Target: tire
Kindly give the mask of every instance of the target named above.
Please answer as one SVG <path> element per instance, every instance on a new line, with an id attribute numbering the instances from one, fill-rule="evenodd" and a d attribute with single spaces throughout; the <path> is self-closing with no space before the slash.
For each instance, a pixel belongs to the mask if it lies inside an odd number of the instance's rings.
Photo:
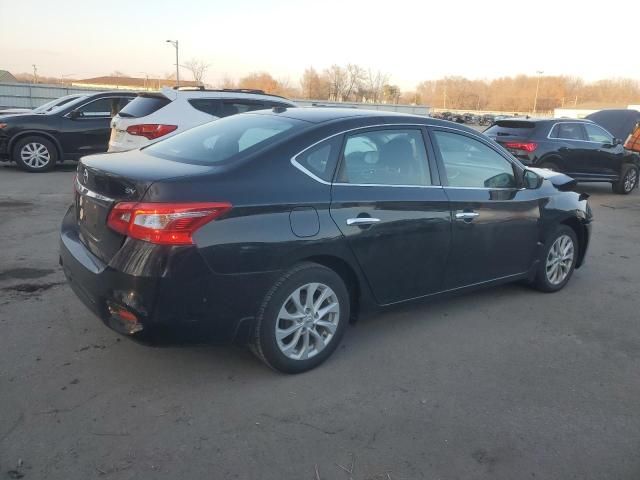
<path id="1" fill-rule="evenodd" d="M 634 188 L 638 187 L 639 175 L 639 171 L 637 166 L 631 165 L 625 165 L 622 170 L 621 173 L 620 181 L 613 183 L 612 186 L 614 192 L 620 194 L 628 194 L 632 192 Z"/>
<path id="2" fill-rule="evenodd" d="M 576 235 L 573 229 L 565 225 L 560 225 L 546 242 L 533 285 L 537 289 L 544 292 L 555 292 L 561 290 L 569 281 L 574 271 L 579 252 L 579 246 Z M 570 253 L 562 254 L 562 249 L 570 249 L 571 259 L 566 258 Z M 562 255 L 563 261 L 558 261 L 558 255 Z M 554 262 L 556 267 L 552 267 Z"/>
<path id="3" fill-rule="evenodd" d="M 548 169 L 557 172 L 559 172 L 558 166 L 555 163 L 547 161 L 545 161 L 540 164 L 539 168 Z"/>
<path id="4" fill-rule="evenodd" d="M 28 136 L 17 141 L 12 151 L 12 158 L 21 169 L 30 172 L 46 172 L 52 170 L 55 166 L 58 160 L 58 153 L 54 144 L 49 140 L 40 136 Z"/>
<path id="5" fill-rule="evenodd" d="M 314 368 L 326 360 L 334 351 L 340 342 L 350 318 L 350 298 L 346 287 L 340 276 L 330 269 L 314 263 L 303 263 L 294 267 L 282 276 L 266 296 L 257 316 L 255 329 L 250 348 L 258 358 L 273 369 L 286 373 L 300 373 Z M 310 293 L 315 302 L 308 304 L 306 300 Z M 325 315 L 318 316 L 324 309 Z M 298 299 L 298 307 L 294 300 Z"/>

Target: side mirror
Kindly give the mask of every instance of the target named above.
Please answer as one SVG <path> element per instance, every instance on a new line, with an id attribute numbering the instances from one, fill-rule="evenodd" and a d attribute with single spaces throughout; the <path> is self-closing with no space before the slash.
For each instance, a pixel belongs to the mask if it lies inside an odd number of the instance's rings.
<path id="1" fill-rule="evenodd" d="M 82 116 L 82 112 L 81 112 L 78 110 L 72 110 L 72 111 L 68 113 L 68 117 L 72 119 L 76 119 Z"/>
<path id="2" fill-rule="evenodd" d="M 542 184 L 543 178 L 534 172 L 530 170 L 525 170 L 523 176 L 523 184 L 524 188 L 529 189 L 535 189 L 539 188 Z"/>
<path id="3" fill-rule="evenodd" d="M 613 145 L 622 145 L 624 143 L 623 140 L 618 138 L 614 138 L 613 141 Z"/>

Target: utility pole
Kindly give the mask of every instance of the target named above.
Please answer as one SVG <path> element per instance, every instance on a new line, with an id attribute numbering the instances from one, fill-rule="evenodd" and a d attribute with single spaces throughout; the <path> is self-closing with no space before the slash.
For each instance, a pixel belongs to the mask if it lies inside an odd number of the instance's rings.
<path id="1" fill-rule="evenodd" d="M 167 43 L 171 43 L 174 47 L 176 51 L 176 64 L 175 62 L 176 68 L 176 87 L 179 87 L 180 80 L 179 77 L 179 44 L 178 40 L 166 40 Z"/>
<path id="2" fill-rule="evenodd" d="M 38 79 L 37 76 L 37 68 L 36 64 L 32 64 L 33 70 L 33 83 L 36 84 Z"/>
<path id="3" fill-rule="evenodd" d="M 538 75 L 536 89 L 534 101 L 533 109 L 533 113 L 535 116 L 536 112 L 539 87 L 541 75 L 545 72 L 538 70 L 537 73 Z"/>

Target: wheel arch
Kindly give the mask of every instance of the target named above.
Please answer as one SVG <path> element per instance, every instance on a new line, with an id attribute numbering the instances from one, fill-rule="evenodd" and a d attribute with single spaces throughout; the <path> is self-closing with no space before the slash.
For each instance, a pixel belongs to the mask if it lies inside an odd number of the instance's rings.
<path id="1" fill-rule="evenodd" d="M 578 246 L 579 250 L 575 268 L 579 268 L 582 264 L 586 253 L 588 240 L 587 227 L 585 227 L 579 219 L 575 217 L 569 217 L 560 222 L 560 223 L 569 227 L 573 230 L 577 238 L 578 242 Z"/>
<path id="2" fill-rule="evenodd" d="M 348 290 L 351 304 L 351 316 L 350 321 L 355 323 L 361 310 L 362 304 L 363 286 L 360 278 L 353 267 L 345 260 L 336 256 L 323 254 L 325 255 L 314 255 L 306 258 L 300 259 L 300 262 L 310 262 L 318 264 L 330 269 L 340 276 Z"/>
<path id="3" fill-rule="evenodd" d="M 12 161 L 16 161 L 13 158 L 13 149 L 16 143 L 23 138 L 30 136 L 38 136 L 43 137 L 52 142 L 56 149 L 58 157 L 57 161 L 59 162 L 63 161 L 63 151 L 60 143 L 56 137 L 48 133 L 38 130 L 27 130 L 18 133 L 12 137 L 9 141 L 8 150 L 10 154 Z"/>
<path id="4" fill-rule="evenodd" d="M 540 157 L 536 163 L 537 166 L 541 165 L 545 163 L 553 163 L 557 166 L 560 167 L 559 163 L 563 162 L 562 161 L 562 157 L 557 153 L 555 152 L 545 153 L 542 157 Z"/>

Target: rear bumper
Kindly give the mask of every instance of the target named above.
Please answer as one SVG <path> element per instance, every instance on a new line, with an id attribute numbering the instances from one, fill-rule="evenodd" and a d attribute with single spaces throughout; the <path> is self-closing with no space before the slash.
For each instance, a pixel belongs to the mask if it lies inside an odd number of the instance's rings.
<path id="1" fill-rule="evenodd" d="M 127 239 L 120 252 L 107 264 L 91 253 L 82 242 L 75 224 L 75 214 L 72 206 L 66 215 L 61 228 L 60 261 L 69 284 L 82 302 L 110 328 L 124 335 L 146 339 L 156 338 L 167 333 L 173 338 L 187 338 L 224 343 L 243 342 L 252 331 L 253 320 L 267 291 L 273 284 L 278 274 L 274 272 L 237 275 L 216 274 L 208 268 L 196 247 L 165 247 Z"/>

